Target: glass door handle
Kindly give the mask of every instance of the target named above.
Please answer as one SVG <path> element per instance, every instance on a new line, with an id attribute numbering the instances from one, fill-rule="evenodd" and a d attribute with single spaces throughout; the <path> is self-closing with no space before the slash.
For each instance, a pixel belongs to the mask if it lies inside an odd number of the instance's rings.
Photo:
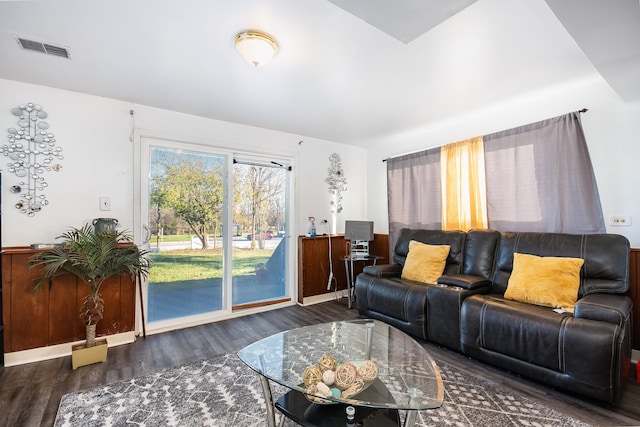
<path id="1" fill-rule="evenodd" d="M 145 224 L 143 227 L 144 232 L 143 245 L 149 243 L 149 242 L 151 238 L 151 231 L 149 227 Z"/>

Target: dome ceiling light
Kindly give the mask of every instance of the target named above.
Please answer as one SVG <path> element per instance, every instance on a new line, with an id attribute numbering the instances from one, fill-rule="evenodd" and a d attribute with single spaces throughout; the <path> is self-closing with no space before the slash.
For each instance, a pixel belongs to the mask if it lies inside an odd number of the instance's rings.
<path id="1" fill-rule="evenodd" d="M 257 68 L 266 64 L 274 57 L 278 49 L 277 43 L 270 35 L 257 31 L 251 31 L 240 32 L 235 38 L 235 47 L 243 58 L 249 63 Z"/>

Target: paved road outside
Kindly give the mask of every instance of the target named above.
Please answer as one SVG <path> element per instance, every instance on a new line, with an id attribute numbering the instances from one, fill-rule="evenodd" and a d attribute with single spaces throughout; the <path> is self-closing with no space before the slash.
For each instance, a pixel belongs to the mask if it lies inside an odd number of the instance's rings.
<path id="1" fill-rule="evenodd" d="M 187 241 L 181 242 L 160 242 L 159 252 L 164 252 L 173 250 L 190 249 L 199 249 L 202 247 L 199 239 L 193 238 L 191 242 Z M 250 248 L 251 242 L 244 237 L 238 236 L 233 238 L 233 246 L 239 248 Z M 265 241 L 265 249 L 275 249 L 283 238 L 281 237 L 273 237 L 273 238 Z M 157 247 L 156 243 L 150 243 L 150 250 L 156 251 Z M 221 247 L 222 243 L 222 239 L 218 238 L 217 241 L 217 247 Z M 210 247 L 213 247 L 213 239 L 210 239 Z"/>

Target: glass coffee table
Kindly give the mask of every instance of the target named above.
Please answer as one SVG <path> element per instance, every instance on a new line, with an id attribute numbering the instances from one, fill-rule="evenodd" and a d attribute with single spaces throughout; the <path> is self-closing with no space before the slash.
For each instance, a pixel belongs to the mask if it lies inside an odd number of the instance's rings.
<path id="1" fill-rule="evenodd" d="M 417 411 L 438 408 L 442 404 L 444 391 L 440 373 L 434 361 L 426 350 L 407 334 L 382 322 L 374 320 L 352 320 L 327 323 L 303 327 L 276 334 L 249 345 L 238 352 L 238 358 L 259 374 L 266 401 L 268 426 L 275 427 L 275 408 L 300 425 L 311 427 L 339 426 L 347 425 L 347 413 L 355 412 L 353 424 L 368 427 L 400 426 L 400 410 L 407 410 L 404 426 L 414 426 Z M 290 390 L 273 403 L 269 379 Z M 282 416 L 280 426 L 285 422 Z"/>

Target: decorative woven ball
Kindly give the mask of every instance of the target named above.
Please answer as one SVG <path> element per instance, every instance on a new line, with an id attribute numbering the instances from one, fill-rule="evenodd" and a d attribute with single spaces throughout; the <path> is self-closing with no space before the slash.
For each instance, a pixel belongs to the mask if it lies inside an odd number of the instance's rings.
<path id="1" fill-rule="evenodd" d="M 344 363 L 337 367 L 335 374 L 335 385 L 342 390 L 345 390 L 351 386 L 355 380 L 357 376 L 357 368 L 351 363 Z"/>
<path id="2" fill-rule="evenodd" d="M 323 372 L 322 380 L 326 385 L 330 386 L 334 384 L 335 380 L 335 372 L 332 370 L 327 370 Z"/>
<path id="3" fill-rule="evenodd" d="M 364 360 L 366 361 L 361 362 L 358 368 L 358 372 L 361 378 L 365 381 L 372 381 L 376 378 L 378 374 L 378 370 L 377 366 L 373 361 L 369 360 Z"/>
<path id="4" fill-rule="evenodd" d="M 361 377 L 357 377 L 353 383 L 347 389 L 342 392 L 342 397 L 344 398 L 348 398 L 358 393 L 362 390 L 364 386 L 364 382 L 362 378 Z"/>
<path id="5" fill-rule="evenodd" d="M 314 385 L 321 381 L 322 381 L 322 373 L 317 366 L 308 366 L 303 372 L 302 379 L 304 383 L 307 387 Z"/>
<path id="6" fill-rule="evenodd" d="M 306 392 L 310 394 L 316 394 L 317 392 L 317 388 L 315 384 L 312 384 L 306 387 Z"/>
<path id="7" fill-rule="evenodd" d="M 322 394 L 315 385 L 312 385 L 306 388 L 306 394 L 305 394 L 308 399 L 309 400 L 313 402 L 326 403 L 330 403 L 330 401 L 321 397 Z"/>
<path id="8" fill-rule="evenodd" d="M 319 359 L 318 364 L 317 364 L 321 371 L 324 372 L 328 370 L 330 370 L 335 371 L 337 364 L 336 358 L 332 356 L 327 354 L 325 354 Z"/>
<path id="9" fill-rule="evenodd" d="M 309 400 L 317 402 L 321 401 L 322 399 L 315 395 L 318 394 L 318 391 L 315 384 L 313 384 L 306 387 L 306 396 Z"/>

